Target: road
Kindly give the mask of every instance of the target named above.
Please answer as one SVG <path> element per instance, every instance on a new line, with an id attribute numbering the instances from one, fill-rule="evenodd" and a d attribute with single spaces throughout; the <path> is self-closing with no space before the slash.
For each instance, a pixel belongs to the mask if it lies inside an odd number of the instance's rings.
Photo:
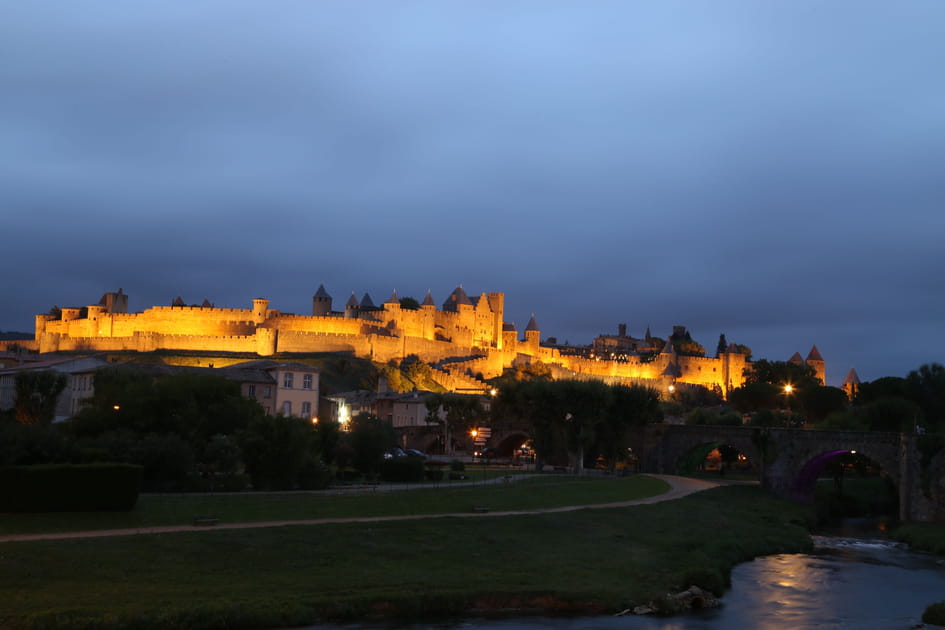
<path id="1" fill-rule="evenodd" d="M 201 531 L 202 532 L 238 529 L 248 529 L 297 525 L 313 525 L 339 523 L 411 520 L 434 518 L 487 518 L 516 515 L 567 512 L 584 509 L 604 509 L 656 503 L 680 498 L 719 485 L 715 482 L 668 475 L 648 475 L 663 480 L 670 484 L 670 491 L 650 497 L 620 502 L 599 504 L 587 504 L 521 511 L 499 511 L 409 515 L 401 516 L 349 517 L 315 519 L 249 522 L 243 523 L 221 523 L 211 526 L 178 525 L 119 529 L 64 532 L 33 534 L 18 534 L 0 535 L 0 543 L 62 539 L 69 539 Z"/>

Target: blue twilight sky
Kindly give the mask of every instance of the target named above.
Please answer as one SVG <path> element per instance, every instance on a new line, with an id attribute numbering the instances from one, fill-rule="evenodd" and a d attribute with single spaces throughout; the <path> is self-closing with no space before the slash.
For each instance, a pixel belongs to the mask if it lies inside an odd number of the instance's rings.
<path id="1" fill-rule="evenodd" d="M 945 362 L 945 3 L 940 0 L 642 1 L 281 1 L 121 2 L 5 2 L 0 9 L 0 228 L 2 251 L 0 330 L 32 330 L 33 315 L 52 307 L 96 303 L 103 292 L 123 287 L 135 311 L 182 296 L 186 302 L 245 308 L 258 296 L 285 312 L 310 313 L 311 296 L 322 282 L 340 307 L 353 291 L 381 303 L 392 291 L 421 299 L 429 288 L 439 305 L 459 283 L 470 293 L 505 291 L 508 318 L 522 331 L 534 312 L 543 335 L 582 344 L 626 321 L 630 333 L 665 336 L 680 323 L 713 353 L 719 336 L 753 347 L 756 358 L 783 360 L 816 344 L 828 363 L 828 384 L 839 384 L 852 366 L 864 380 L 905 373 L 929 361 Z"/>

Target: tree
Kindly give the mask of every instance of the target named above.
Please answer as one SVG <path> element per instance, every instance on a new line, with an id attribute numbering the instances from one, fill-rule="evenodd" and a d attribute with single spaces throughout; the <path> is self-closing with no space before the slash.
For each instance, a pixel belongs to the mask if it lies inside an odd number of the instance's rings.
<path id="1" fill-rule="evenodd" d="M 849 403 L 846 394 L 842 389 L 825 386 L 812 386 L 799 391 L 797 396 L 798 402 L 808 421 L 814 423 L 822 422 L 825 418 L 834 413 L 842 411 Z"/>
<path id="2" fill-rule="evenodd" d="M 247 427 L 241 431 L 238 440 L 242 452 L 246 470 L 251 477 L 254 489 L 289 490 L 297 487 L 300 474 L 314 453 L 314 431 L 310 422 L 300 418 L 263 415 L 252 419 Z"/>
<path id="3" fill-rule="evenodd" d="M 16 373 L 14 380 L 15 398 L 14 407 L 16 420 L 22 424 L 34 424 L 49 425 L 54 418 L 56 406 L 59 396 L 66 387 L 67 380 L 65 375 L 51 370 L 31 371 L 24 370 Z"/>
<path id="4" fill-rule="evenodd" d="M 577 475 L 583 475 L 585 449 L 594 443 L 595 430 L 602 419 L 609 402 L 608 386 L 600 381 L 561 380 L 554 383 L 560 405 L 559 413 L 563 412 L 564 424 L 569 450 L 574 455 L 574 470 Z"/>
<path id="5" fill-rule="evenodd" d="M 763 409 L 771 409 L 779 407 L 783 401 L 783 390 L 772 384 L 765 382 L 751 382 L 729 391 L 729 404 L 742 413 L 751 413 Z"/>
<path id="6" fill-rule="evenodd" d="M 614 385 L 610 387 L 606 406 L 596 429 L 596 451 L 604 456 L 612 473 L 615 471 L 618 462 L 627 455 L 633 428 L 648 424 L 661 422 L 663 418 L 658 394 L 655 390 L 641 386 Z"/>
<path id="7" fill-rule="evenodd" d="M 564 448 L 563 420 L 560 416 L 560 405 L 556 394 L 555 383 L 543 379 L 533 380 L 517 380 L 513 378 L 503 382 L 499 389 L 491 409 L 493 424 L 499 424 L 505 421 L 518 421 L 526 423 L 536 455 L 536 470 L 541 471 L 544 465 L 557 456 L 560 450 Z"/>
<path id="8" fill-rule="evenodd" d="M 480 397 L 456 394 L 433 394 L 427 398 L 425 403 L 427 410 L 427 422 L 441 424 L 444 429 L 444 442 L 446 454 L 452 454 L 453 450 L 452 441 L 457 434 L 464 435 L 482 423 L 486 416 Z"/>
<path id="9" fill-rule="evenodd" d="M 813 367 L 806 364 L 800 364 L 787 361 L 768 361 L 763 359 L 753 363 L 751 367 L 746 369 L 744 375 L 746 383 L 766 383 L 781 388 L 790 384 L 795 390 L 810 386 L 816 386 L 820 385 Z"/>
<path id="10" fill-rule="evenodd" d="M 724 353 L 727 351 L 728 345 L 724 334 L 720 334 L 720 335 L 716 350 L 716 357 L 720 357 Z"/>
<path id="11" fill-rule="evenodd" d="M 399 300 L 400 307 L 405 310 L 419 310 L 420 304 L 415 298 L 411 297 L 404 297 Z"/>
<path id="12" fill-rule="evenodd" d="M 920 406 L 931 429 L 936 430 L 945 429 L 945 366 L 937 363 L 923 364 L 916 370 L 910 371 L 906 378 L 906 392 L 909 398 Z"/>
<path id="13" fill-rule="evenodd" d="M 351 426 L 348 436 L 349 443 L 354 451 L 353 458 L 354 465 L 363 475 L 377 475 L 383 460 L 383 453 L 396 445 L 396 438 L 391 424 L 378 418 L 374 414 L 360 413 L 351 420 Z"/>

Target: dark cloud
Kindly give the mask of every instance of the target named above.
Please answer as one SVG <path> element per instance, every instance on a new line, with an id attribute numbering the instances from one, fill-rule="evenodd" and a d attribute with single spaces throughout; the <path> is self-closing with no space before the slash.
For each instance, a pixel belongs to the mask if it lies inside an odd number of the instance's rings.
<path id="1" fill-rule="evenodd" d="M 545 335 L 582 343 L 626 320 L 639 335 L 648 323 L 661 336 L 680 323 L 712 350 L 720 333 L 753 347 L 757 356 L 783 359 L 816 343 L 828 361 L 828 379 L 837 383 L 854 364 L 865 379 L 904 372 L 930 360 L 943 361 L 943 191 L 940 165 L 945 161 L 945 95 L 940 78 L 942 4 L 929 0 L 910 3 L 907 10 L 877 2 L 796 2 L 781 6 L 729 0 L 706 7 L 672 1 L 646 6 L 604 1 L 591 8 L 562 2 L 449 5 L 426 1 L 358 6 L 342 2 L 214 2 L 146 8 L 95 2 L 41 11 L 24 2 L 0 10 L 0 57 L 15 62 L 0 64 L 0 197 L 6 258 L 16 262 L 0 283 L 5 299 L 0 329 L 30 329 L 33 314 L 55 304 L 85 304 L 122 285 L 136 309 L 175 298 L 237 307 L 263 295 L 284 311 L 305 312 L 320 282 L 341 302 L 353 291 L 383 301 L 392 290 L 420 297 L 431 288 L 438 303 L 460 282 L 471 292 L 504 290 L 510 318 L 522 329 L 534 311 Z"/>

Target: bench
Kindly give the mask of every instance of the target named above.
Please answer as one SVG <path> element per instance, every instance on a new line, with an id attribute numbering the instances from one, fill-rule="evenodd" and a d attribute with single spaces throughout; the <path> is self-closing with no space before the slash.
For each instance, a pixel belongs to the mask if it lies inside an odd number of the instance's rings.
<path id="1" fill-rule="evenodd" d="M 201 526 L 213 526 L 219 524 L 219 518 L 215 516 L 209 515 L 195 515 L 192 520 L 192 524 L 196 527 Z"/>
<path id="2" fill-rule="evenodd" d="M 473 505 L 471 510 L 475 513 L 488 513 L 490 510 L 489 506 L 485 505 Z"/>

